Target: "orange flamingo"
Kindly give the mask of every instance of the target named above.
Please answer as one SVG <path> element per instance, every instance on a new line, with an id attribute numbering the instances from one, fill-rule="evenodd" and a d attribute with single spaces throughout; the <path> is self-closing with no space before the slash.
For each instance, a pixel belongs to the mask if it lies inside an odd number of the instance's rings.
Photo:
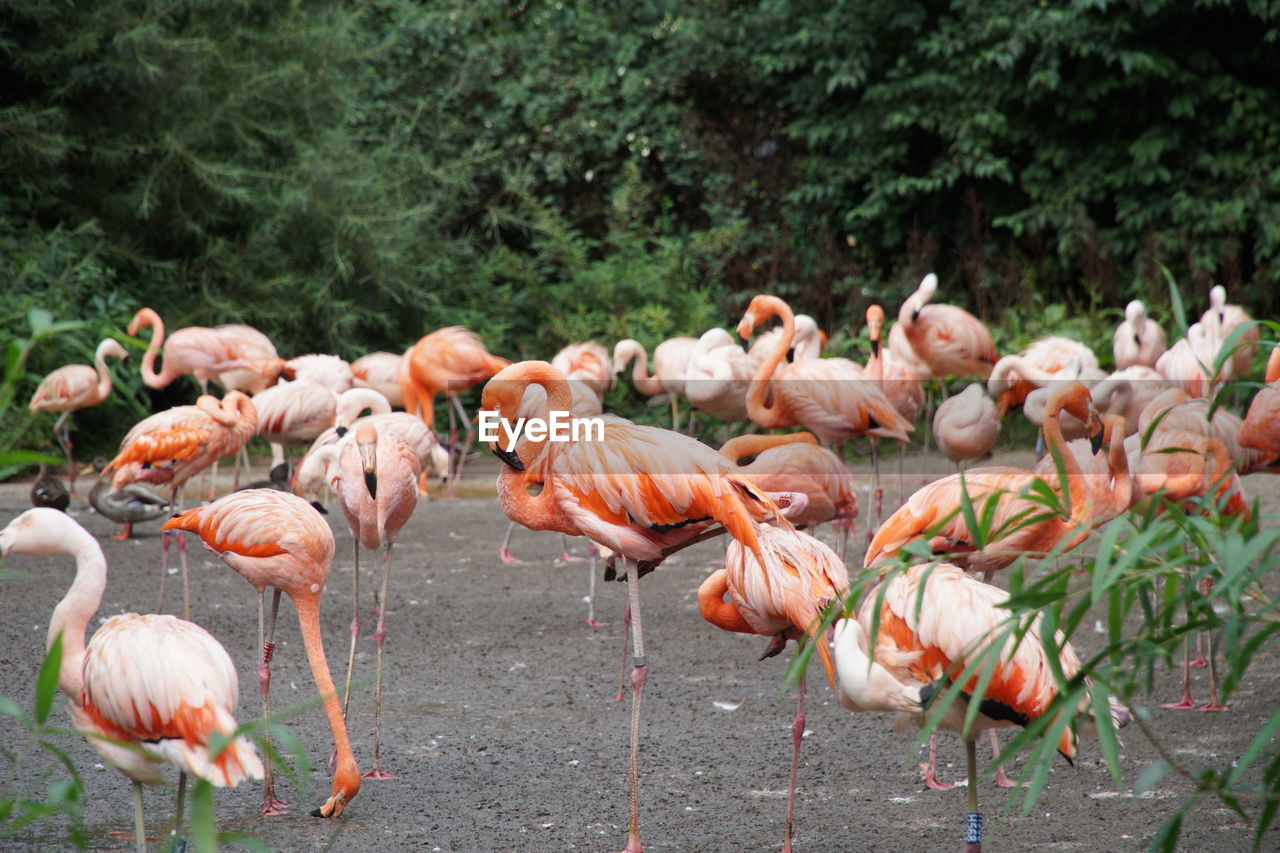
<path id="1" fill-rule="evenodd" d="M 340 505 L 351 531 L 355 556 L 351 642 L 343 707 L 344 719 L 348 712 L 356 642 L 359 635 L 359 551 L 362 544 L 369 551 L 385 545 L 384 572 L 378 609 L 378 624 L 374 636 L 377 646 L 375 702 L 375 741 L 373 765 L 363 778 L 391 778 L 380 766 L 380 736 L 383 648 L 386 635 L 385 625 L 392 547 L 399 532 L 417 507 L 417 484 L 420 468 L 416 453 L 400 436 L 388 429 L 380 433 L 371 422 L 365 421 L 355 430 L 354 441 L 348 442 L 339 454 L 337 475 L 333 481 Z"/>
<path id="2" fill-rule="evenodd" d="M 105 363 L 107 356 L 124 360 L 128 354 L 117 340 L 106 337 L 96 348 L 93 366 L 77 364 L 63 366 L 49 373 L 40 383 L 29 404 L 30 412 L 61 412 L 53 428 L 53 433 L 66 454 L 70 490 L 74 491 L 76 472 L 69 433 L 63 427 L 73 412 L 101 403 L 111 391 L 111 378 Z"/>
<path id="3" fill-rule="evenodd" d="M 1227 303 L 1226 289 L 1219 284 L 1210 290 L 1210 308 L 1202 315 L 1200 322 L 1210 335 L 1223 343 L 1235 328 L 1252 322 L 1252 318 L 1241 306 Z M 1231 359 L 1235 374 L 1242 375 L 1248 373 L 1252 365 L 1252 359 L 1259 345 L 1260 333 L 1257 324 L 1247 327 L 1237 340 Z"/>
<path id="4" fill-rule="evenodd" d="M 816 438 L 805 432 L 782 435 L 764 435 L 752 434 L 735 437 L 721 446 L 719 452 L 742 470 L 757 487 L 768 493 L 802 493 L 807 497 L 807 507 L 797 513 L 788 512 L 788 518 L 796 527 L 810 527 L 831 520 L 843 533 L 841 550 L 859 510 L 856 482 L 846 467 L 831 451 L 818 445 Z"/>
<path id="5" fill-rule="evenodd" d="M 381 351 L 368 354 L 351 363 L 351 367 L 356 387 L 372 388 L 382 394 L 393 407 L 404 408 L 404 398 L 399 382 L 399 372 L 402 355 Z"/>
<path id="6" fill-rule="evenodd" d="M 569 379 L 585 382 L 597 395 L 602 395 L 613 385 L 614 373 L 612 361 L 606 348 L 598 342 L 590 341 L 568 345 L 560 350 L 552 360 L 552 365 Z"/>
<path id="7" fill-rule="evenodd" d="M 759 528 L 759 547 L 767 559 L 762 563 L 736 540 L 730 542 L 725 559 L 726 567 L 711 574 L 697 590 L 702 618 L 723 630 L 771 637 L 771 642 L 760 659 L 781 653 L 788 639 L 808 638 L 825 666 L 830 684 L 835 688 L 835 669 L 827 643 L 820 631 L 823 611 L 845 595 L 850 581 L 843 561 L 823 543 L 808 534 L 765 525 Z M 792 759 L 790 767 L 783 850 L 790 852 L 800 746 L 805 728 L 805 680 L 802 674 L 797 693 L 797 712 L 792 725 Z"/>
<path id="8" fill-rule="evenodd" d="M 1086 422 L 1095 455 L 1102 447 L 1103 425 L 1083 384 L 1072 381 L 1055 392 L 1046 411 L 1044 430 L 1047 444 L 1062 460 L 1067 482 L 1062 483 L 1056 475 L 1042 477 L 1026 469 L 999 466 L 983 467 L 943 478 L 918 490 L 877 530 L 863 561 L 868 568 L 897 555 L 908 543 L 927 536 L 932 553 L 949 555 L 959 566 L 989 574 L 1012 563 L 1021 555 L 1041 556 L 1063 545 L 1073 547 L 1085 539 L 1090 527 L 1110 519 L 1099 515 L 1076 456 L 1068 451 L 1058 418 L 1065 411 Z M 961 495 L 966 492 L 979 515 L 986 500 L 998 501 L 992 523 L 993 539 L 980 545 L 961 511 Z M 1046 483 L 1061 499 L 1069 492 L 1068 514 L 1045 513 L 1043 505 L 1027 498 L 1028 489 L 1038 482 Z"/>
<path id="9" fill-rule="evenodd" d="M 1257 466 L 1259 470 L 1275 470 L 1280 463 L 1280 346 L 1275 346 L 1268 360 L 1265 376 L 1267 384 L 1255 396 L 1251 402 L 1238 434 L 1239 443 L 1243 446 L 1258 451 L 1260 456 Z"/>
<path id="10" fill-rule="evenodd" d="M 1166 335 L 1162 327 L 1147 315 L 1143 301 L 1133 299 L 1125 308 L 1125 320 L 1118 325 L 1113 336 L 1113 353 L 1116 369 L 1121 370 L 1137 365 L 1154 368 L 1158 359 L 1167 349 Z"/>
<path id="11" fill-rule="evenodd" d="M 273 489 L 250 489 L 229 494 L 209 504 L 174 516 L 161 529 L 195 532 L 204 544 L 259 591 L 259 643 L 264 655 L 257 671 L 265 718 L 270 719 L 270 664 L 274 650 L 274 628 L 282 591 L 294 602 L 304 645 L 316 685 L 322 699 L 338 757 L 330 797 L 312 816 L 338 817 L 359 792 L 362 778 L 350 745 L 342 710 L 326 660 L 319 622 L 320 601 L 334 553 L 334 537 L 324 520 L 304 499 Z M 275 796 L 273 768 L 266 766 L 262 814 L 279 814 L 289 806 Z M 269 617 L 265 616 L 265 591 L 271 586 L 273 593 Z"/>
<path id="12" fill-rule="evenodd" d="M 218 787 L 233 786 L 247 778 L 262 779 L 264 766 L 248 739 L 235 735 L 237 725 L 233 716 L 238 700 L 238 680 L 233 662 L 221 644 L 200 626 L 168 615 L 121 614 L 110 617 L 85 645 L 86 626 L 97 611 L 106 585 L 107 563 L 98 541 L 69 516 L 52 509 L 31 509 L 0 530 L 0 554 L 63 554 L 76 558 L 76 578 L 53 614 L 48 631 L 49 648 L 60 640 L 62 653 L 57 685 L 70 698 L 73 724 L 105 760 L 133 780 L 137 851 L 146 851 L 146 834 L 143 816 L 142 784 L 164 784 L 157 762 L 169 762 L 180 769 L 176 827 L 181 828 L 185 774 L 190 773 Z M 223 738 L 223 745 L 215 750 L 214 740 Z"/>
<path id="13" fill-rule="evenodd" d="M 269 371 L 269 366 L 245 356 L 237 337 L 213 328 L 194 326 L 180 329 L 166 337 L 164 324 L 157 312 L 145 306 L 135 314 L 127 328 L 128 334 L 136 336 L 142 328 L 152 327 L 153 334 L 142 361 L 141 370 L 144 383 L 151 388 L 164 388 L 181 375 L 192 374 L 201 386 L 202 393 L 207 393 L 208 381 L 222 374 L 238 370 L 262 372 Z M 156 356 L 162 352 L 164 360 L 160 373 L 156 373 L 154 367 Z"/>
<path id="14" fill-rule="evenodd" d="M 1006 592 L 969 576 L 957 566 L 945 563 L 914 566 L 864 597 L 857 618 L 836 621 L 834 649 L 841 703 L 850 710 L 906 713 L 922 721 L 932 700 L 971 665 L 978 672 L 985 671 L 990 647 L 1006 635 L 1012 616 L 1002 605 L 1009 598 Z M 965 853 L 980 852 L 981 821 L 977 800 L 976 735 L 1000 727 L 1028 724 L 1047 712 L 1059 691 L 1052 674 L 1056 669 L 1069 681 L 1081 670 L 1081 661 L 1059 632 L 1056 643 L 1060 649 L 1056 666 L 1050 666 L 1041 637 L 1043 628 L 1038 615 L 1019 643 L 1009 637 L 1002 643 L 978 712 L 970 726 L 965 724 L 966 709 L 979 678 L 974 674 L 965 691 L 947 710 L 937 726 L 959 732 L 966 742 L 969 834 Z M 1078 724 L 1091 724 L 1088 697 L 1080 704 L 1076 723 L 1063 730 L 1057 750 L 1070 761 L 1076 754 Z M 1128 711 L 1112 702 L 1113 723 L 1119 727 L 1130 721 Z M 879 621 L 873 645 L 866 631 Z"/>
<path id="15" fill-rule="evenodd" d="M 861 433 L 907 442 L 914 427 L 899 414 L 874 384 L 865 380 L 859 366 L 845 359 L 812 359 L 784 364 L 794 336 L 794 317 L 785 301 L 773 296 L 757 295 L 752 301 L 738 326 L 738 334 L 746 340 L 760 323 L 771 317 L 781 317 L 784 331 L 776 349 L 760 367 L 747 395 L 747 408 L 752 421 L 767 429 L 801 425 L 813 433 L 825 444 L 839 443 Z"/>
<path id="16" fill-rule="evenodd" d="M 962 308 L 945 304 L 930 304 L 938 285 L 937 276 L 931 273 L 923 278 L 918 288 L 900 307 L 898 320 L 913 350 L 937 377 L 958 376 L 977 376 L 986 380 L 998 358 L 990 333 L 980 321 Z"/>
<path id="17" fill-rule="evenodd" d="M 654 373 L 648 374 L 648 361 L 645 349 L 638 341 L 627 338 L 616 343 L 613 354 L 613 364 L 615 372 L 623 372 L 628 365 L 632 365 L 631 379 L 636 390 L 643 395 L 651 397 L 664 393 L 669 395 L 672 414 L 672 430 L 679 430 L 678 398 L 685 394 L 685 380 L 688 364 L 699 339 L 685 336 L 665 340 L 654 349 L 653 363 Z"/>
<path id="18" fill-rule="evenodd" d="M 450 453 L 458 448 L 454 415 L 455 409 L 465 431 L 464 442 L 455 462 L 451 462 L 447 495 L 455 494 L 474 434 L 469 418 L 457 394 L 491 377 L 511 363 L 506 359 L 490 355 L 474 332 L 459 326 L 441 328 L 425 336 L 406 352 L 401 363 L 400 380 L 407 413 L 419 415 L 428 427 L 434 426 L 434 398 L 437 393 L 446 394 L 450 425 Z"/>
<path id="19" fill-rule="evenodd" d="M 993 450 L 1001 428 L 1001 424 L 997 406 L 979 383 L 971 383 L 959 394 L 949 398 L 939 405 L 934 415 L 933 426 L 938 445 L 945 455 L 959 467 L 966 463 L 989 456 Z"/>
<path id="20" fill-rule="evenodd" d="M 584 535 L 622 558 L 626 566 L 633 646 L 630 794 L 629 853 L 640 852 L 638 789 L 639 717 L 647 670 L 639 596 L 639 578 L 679 549 L 718 533 L 717 523 L 763 559 L 758 544 L 757 523 L 779 519 L 778 506 L 737 472 L 729 461 L 701 443 L 671 431 L 608 419 L 598 440 L 552 442 L 537 433 L 520 435 L 513 450 L 493 447 L 504 464 L 497 483 L 498 496 L 508 517 L 533 530 L 554 530 L 571 535 Z M 543 420 L 553 411 L 566 411 L 572 401 L 565 377 L 545 362 L 529 361 L 506 367 L 484 386 L 481 408 L 500 413 L 504 426 L 499 435 L 513 437 L 510 424 L 529 384 L 541 385 L 548 398 Z M 529 495 L 525 488 L 535 478 L 544 485 L 537 497 Z"/>

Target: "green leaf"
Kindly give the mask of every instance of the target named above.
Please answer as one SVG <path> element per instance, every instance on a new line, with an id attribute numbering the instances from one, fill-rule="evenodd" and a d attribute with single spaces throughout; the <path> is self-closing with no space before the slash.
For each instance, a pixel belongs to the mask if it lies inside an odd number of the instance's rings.
<path id="1" fill-rule="evenodd" d="M 60 632 L 51 643 L 37 676 L 35 700 L 35 722 L 42 725 L 48 718 L 57 689 L 62 657 L 62 642 L 63 636 Z"/>
<path id="2" fill-rule="evenodd" d="M 1106 690 L 1101 684 L 1096 683 L 1090 687 L 1091 701 L 1100 750 L 1112 777 L 1117 790 L 1122 790 L 1123 786 L 1119 754 L 1119 744 L 1111 711 L 1110 698 Z"/>
<path id="3" fill-rule="evenodd" d="M 1140 796 L 1153 788 L 1161 781 L 1171 768 L 1167 761 L 1160 759 L 1145 767 L 1134 784 L 1134 795 Z"/>

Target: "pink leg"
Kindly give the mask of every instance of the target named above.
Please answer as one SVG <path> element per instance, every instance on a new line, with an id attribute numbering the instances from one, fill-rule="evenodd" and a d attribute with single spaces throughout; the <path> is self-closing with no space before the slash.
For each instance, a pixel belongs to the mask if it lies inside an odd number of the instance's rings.
<path id="1" fill-rule="evenodd" d="M 260 592 L 259 611 L 259 644 L 263 651 L 263 658 L 258 667 L 258 679 L 262 700 L 264 720 L 270 723 L 271 717 L 269 692 L 270 688 L 270 664 L 274 650 L 273 640 L 275 623 L 281 594 L 279 589 L 274 589 L 270 616 L 264 629 L 265 588 Z M 282 814 L 287 812 L 290 805 L 277 797 L 274 788 L 274 764 L 268 759 L 264 764 L 264 794 L 261 808 L 264 816 Z M 270 745 L 270 728 L 264 730 L 264 744 Z"/>
<path id="2" fill-rule="evenodd" d="M 380 728 L 382 689 L 382 669 L 384 645 L 386 635 L 385 620 L 391 563 L 391 543 L 388 543 L 385 553 L 384 576 L 381 595 L 382 605 L 377 627 L 374 635 L 377 645 L 375 703 L 375 746 L 373 764 L 370 770 L 365 773 L 362 778 L 373 779 L 389 779 L 394 777 L 381 769 L 380 762 Z"/>
<path id="3" fill-rule="evenodd" d="M 642 853 L 643 849 L 640 838 L 638 789 L 639 771 L 639 738 L 640 720 L 643 691 L 647 676 L 647 662 L 644 651 L 639 592 L 639 581 L 638 564 L 629 558 L 626 562 L 627 569 L 629 608 L 632 633 L 633 652 L 631 733 L 630 738 L 629 788 L 630 814 L 627 846 L 622 853 Z"/>
<path id="4" fill-rule="evenodd" d="M 1205 632 L 1208 657 L 1208 663 L 1210 679 L 1210 687 L 1211 693 L 1210 700 L 1197 709 L 1203 711 L 1225 711 L 1230 709 L 1220 701 L 1214 661 L 1213 639 L 1211 632 Z"/>
<path id="5" fill-rule="evenodd" d="M 937 748 L 938 734 L 936 730 L 930 739 L 928 764 L 924 766 L 925 773 L 923 782 L 927 789 L 938 790 L 949 790 L 955 786 L 939 781 L 936 776 L 937 758 Z"/>
<path id="6" fill-rule="evenodd" d="M 606 623 L 602 623 L 595 619 L 594 614 L 594 607 L 597 561 L 597 551 L 593 542 L 590 547 L 591 554 L 589 567 L 588 592 L 586 599 L 588 607 L 587 624 L 591 627 L 603 627 Z"/>
<path id="7" fill-rule="evenodd" d="M 631 623 L 631 608 L 629 602 L 624 610 L 623 633 L 623 642 L 619 686 L 618 692 L 615 698 L 618 702 L 624 701 L 624 687 L 625 683 L 627 650 Z"/>
<path id="8" fill-rule="evenodd" d="M 1005 772 L 1003 766 L 999 766 L 996 770 L 993 781 L 998 787 L 1007 788 L 1019 787 L 1019 783 L 1011 779 Z M 992 761 L 998 758 L 1000 750 L 998 740 L 994 729 L 988 729 L 988 737 L 992 750 Z"/>
<path id="9" fill-rule="evenodd" d="M 507 564 L 517 564 L 522 562 L 511 554 L 508 547 L 510 539 L 517 522 L 511 521 L 509 525 L 501 547 L 500 546 L 499 555 L 502 561 Z"/>
<path id="10" fill-rule="evenodd" d="M 1196 656 L 1189 662 L 1189 666 L 1194 667 L 1206 667 L 1208 663 L 1205 654 L 1205 632 L 1199 632 L 1196 637 L 1195 650 Z"/>
<path id="11" fill-rule="evenodd" d="M 804 705 L 806 686 L 804 675 L 802 674 L 797 693 L 797 713 L 792 725 L 793 754 L 790 769 L 784 835 L 783 853 L 791 853 L 795 798 L 797 786 L 799 755 L 805 727 L 805 714 Z"/>
<path id="12" fill-rule="evenodd" d="M 185 545 L 185 537 L 182 531 L 176 531 L 183 586 L 183 606 L 184 620 L 190 621 L 190 593 L 189 582 L 188 563 Z"/>
<path id="13" fill-rule="evenodd" d="M 1161 704 L 1163 708 L 1175 710 L 1184 710 L 1196 708 L 1191 697 L 1190 686 L 1190 656 L 1189 641 L 1184 641 L 1183 690 L 1182 697 L 1177 702 Z"/>
<path id="14" fill-rule="evenodd" d="M 585 558 L 575 556 L 570 554 L 568 548 L 568 541 L 564 534 L 561 534 L 562 551 L 558 558 L 559 561 L 566 563 L 585 562 Z"/>
<path id="15" fill-rule="evenodd" d="M 169 531 L 162 531 L 161 535 L 162 551 L 162 572 L 157 604 L 156 612 L 159 613 L 163 612 L 163 603 L 168 570 L 168 557 L 170 545 L 170 537 L 171 535 Z"/>

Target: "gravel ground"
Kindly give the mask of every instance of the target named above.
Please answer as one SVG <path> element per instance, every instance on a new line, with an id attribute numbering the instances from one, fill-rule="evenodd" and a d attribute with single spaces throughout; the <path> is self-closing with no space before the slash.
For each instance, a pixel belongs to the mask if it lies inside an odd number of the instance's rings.
<path id="1" fill-rule="evenodd" d="M 339 821 L 307 817 L 329 788 L 323 769 L 332 746 L 322 712 L 314 703 L 286 720 L 314 765 L 300 787 L 282 779 L 280 794 L 296 805 L 291 815 L 263 819 L 256 783 L 216 793 L 218 828 L 246 834 L 275 850 L 615 851 L 626 843 L 629 702 L 617 702 L 625 586 L 599 583 L 596 629 L 585 623 L 586 564 L 560 564 L 558 537 L 517 529 L 511 548 L 526 562 L 508 567 L 495 558 L 507 522 L 490 488 L 496 463 L 480 458 L 467 469 L 473 484 L 462 500 L 423 502 L 396 546 L 386 658 L 383 757 L 394 780 L 368 781 Z M 723 547 L 712 541 L 676 556 L 643 583 L 650 670 L 642 738 L 641 816 L 647 851 L 767 851 L 781 846 L 793 698 L 780 693 L 787 656 L 757 662 L 763 639 L 722 633 L 700 621 L 694 592 Z M 911 734 L 896 734 L 888 716 L 849 714 L 817 676 L 811 681 L 795 834 L 796 851 L 955 849 L 963 839 L 964 792 L 923 792 Z M 1060 761 L 1031 813 L 1005 807 L 1005 793 L 984 780 L 980 795 L 986 815 L 986 851 L 1140 851 L 1185 790 L 1172 775 L 1142 797 L 1115 793 L 1094 745 L 1085 741 L 1075 768 Z M 27 557 L 4 562 L 21 577 L 0 580 L 0 692 L 29 708 L 50 612 L 73 576 L 68 559 Z M 1188 765 L 1214 766 L 1238 754 L 1276 702 L 1277 660 L 1261 656 L 1225 714 L 1154 710 L 1158 728 Z M 256 596 L 248 584 L 197 544 L 192 554 L 193 618 L 222 640 L 238 666 L 243 693 L 239 719 L 256 717 Z M 126 778 L 101 764 L 82 739 L 64 741 L 85 776 L 85 820 L 94 849 L 132 849 L 131 796 Z M 111 577 L 99 616 L 154 608 L 160 549 L 154 523 L 132 542 L 102 538 Z M 339 548 L 321 609 L 328 655 L 339 682 L 348 635 L 352 542 L 337 510 L 331 516 Z M 283 604 L 272 680 L 274 705 L 281 709 L 315 696 L 292 608 Z M 1180 850 L 1249 850 L 1250 828 L 1233 812 L 1207 802 L 1189 817 Z M 353 698 L 350 732 L 362 768 L 371 761 L 374 729 L 372 683 Z M 1 845 L 6 850 L 44 850 L 64 847 L 61 822 L 35 824 Z M 1157 756 L 1138 732 L 1127 732 L 1122 753 L 1126 786 Z M 173 813 L 172 790 L 155 789 L 145 799 L 152 837 L 158 841 Z M 1254 475 L 1245 484 L 1268 512 L 1280 511 L 1279 478 Z M 25 485 L 0 486 L 0 524 L 27 507 Z M 964 777 L 960 740 L 948 735 L 941 746 L 944 778 Z M 77 499 L 72 515 L 101 538 L 114 528 Z M 372 675 L 375 645 L 364 637 L 357 659 L 358 675 Z M 911 476 L 949 470 L 946 460 L 914 458 Z M 2 717 L 0 747 L 19 748 L 21 731 Z M 1167 672 L 1155 701 L 1176 697 L 1180 675 Z M 378 577 L 370 559 L 361 591 L 369 597 Z M 1000 464 L 1026 463 L 1025 455 L 1010 454 Z M 1203 697 L 1206 676 L 1199 670 L 1195 690 Z M 1280 849 L 1279 832 L 1263 848 Z M 54 721 L 67 719 L 60 698 Z M 168 612 L 182 603 L 170 592 Z"/>

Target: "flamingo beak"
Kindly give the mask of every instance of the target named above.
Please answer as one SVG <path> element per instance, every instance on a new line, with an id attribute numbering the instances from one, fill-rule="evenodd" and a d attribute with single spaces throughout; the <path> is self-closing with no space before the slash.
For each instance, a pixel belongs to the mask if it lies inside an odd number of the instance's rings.
<path id="1" fill-rule="evenodd" d="M 509 466 L 518 471 L 524 471 L 525 467 L 515 452 L 506 450 L 500 447 L 494 447 L 492 451 L 499 459 Z"/>
<path id="2" fill-rule="evenodd" d="M 1096 455 L 1101 451 L 1104 440 L 1104 430 L 1101 422 L 1095 422 L 1096 430 L 1091 431 L 1089 436 L 1090 444 L 1093 454 Z"/>

